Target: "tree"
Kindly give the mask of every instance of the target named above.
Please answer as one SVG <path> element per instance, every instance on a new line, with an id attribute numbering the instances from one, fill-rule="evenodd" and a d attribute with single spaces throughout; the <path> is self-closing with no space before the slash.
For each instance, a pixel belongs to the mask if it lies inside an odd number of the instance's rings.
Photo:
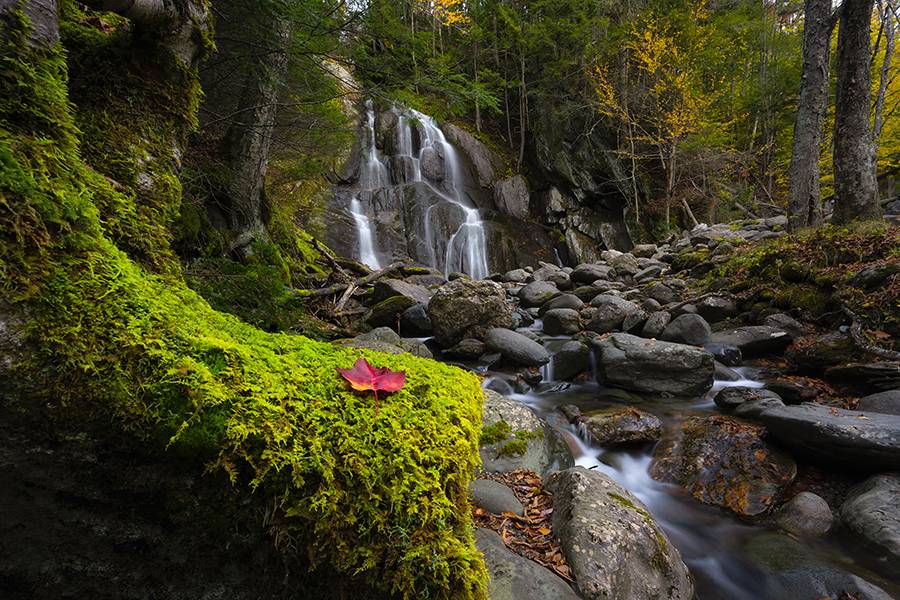
<path id="1" fill-rule="evenodd" d="M 846 223 L 856 220 L 880 217 L 876 173 L 874 144 L 870 122 L 871 90 L 871 22 L 874 0 L 845 0 L 841 8 L 838 42 L 838 71 L 836 93 L 833 160 L 835 175 L 835 201 L 833 223 Z"/>
<path id="2" fill-rule="evenodd" d="M 793 229 L 821 224 L 822 218 L 819 160 L 823 126 L 827 113 L 829 86 L 829 62 L 831 33 L 835 23 L 831 0 L 806 0 L 803 33 L 803 68 L 800 89 L 800 94 L 795 121 L 791 161 L 789 169 L 790 186 L 789 209 L 789 227 Z"/>

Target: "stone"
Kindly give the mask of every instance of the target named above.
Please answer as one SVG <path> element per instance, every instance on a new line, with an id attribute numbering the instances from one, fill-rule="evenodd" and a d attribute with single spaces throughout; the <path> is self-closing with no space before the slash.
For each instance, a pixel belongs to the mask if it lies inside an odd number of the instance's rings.
<path id="1" fill-rule="evenodd" d="M 372 327 L 396 327 L 403 313 L 417 303 L 414 299 L 404 296 L 397 295 L 383 300 L 374 305 L 368 312 L 365 317 L 365 322 Z"/>
<path id="2" fill-rule="evenodd" d="M 554 283 L 546 281 L 534 281 L 524 286 L 520 291 L 518 296 L 521 304 L 524 308 L 539 307 L 548 301 L 556 297 L 561 293 Z"/>
<path id="3" fill-rule="evenodd" d="M 716 360 L 715 363 L 715 381 L 735 382 L 743 379 L 743 376 L 735 370 L 727 366 Z"/>
<path id="4" fill-rule="evenodd" d="M 585 424 L 590 434 L 593 443 L 602 446 L 611 446 L 625 444 L 654 442 L 662 436 L 662 423 L 655 415 L 633 407 L 627 408 L 616 408 L 591 412 L 584 416 L 582 420 Z"/>
<path id="5" fill-rule="evenodd" d="M 641 336 L 649 338 L 659 338 L 671 320 L 671 314 L 666 311 L 658 311 L 651 314 L 647 319 L 642 329 Z"/>
<path id="6" fill-rule="evenodd" d="M 783 530 L 798 536 L 825 536 L 831 529 L 834 518 L 828 503 L 818 495 L 804 490 L 792 498 L 778 509 L 774 517 L 775 524 Z"/>
<path id="7" fill-rule="evenodd" d="M 591 284 L 595 281 L 600 280 L 606 280 L 610 278 L 613 270 L 610 266 L 593 263 L 584 263 L 576 266 L 570 276 L 572 281 L 576 283 L 587 284 Z"/>
<path id="8" fill-rule="evenodd" d="M 516 218 L 525 220 L 529 218 L 530 214 L 530 196 L 528 186 L 525 179 L 522 175 L 518 174 L 511 177 L 501 180 L 494 185 L 493 194 L 494 203 L 498 211 Z"/>
<path id="9" fill-rule="evenodd" d="M 638 310 L 627 315 L 621 326 L 622 331 L 624 332 L 637 334 L 641 332 L 648 318 L 648 314 L 642 309 L 638 309 Z"/>
<path id="10" fill-rule="evenodd" d="M 662 340 L 694 345 L 702 345 L 708 340 L 711 334 L 710 326 L 702 316 L 694 314 L 687 314 L 676 317 L 665 328 L 661 336 Z"/>
<path id="11" fill-rule="evenodd" d="M 553 531 L 559 536 L 561 545 L 573 574 L 580 597 L 586 600 L 690 600 L 694 595 L 693 581 L 677 550 L 640 501 L 605 474 L 579 467 L 551 474 L 546 486 L 554 496 Z"/>
<path id="12" fill-rule="evenodd" d="M 742 352 L 738 347 L 727 344 L 715 343 L 706 343 L 703 347 L 719 361 L 728 366 L 739 366 L 743 359 Z"/>
<path id="13" fill-rule="evenodd" d="M 503 170 L 503 160 L 495 153 L 466 130 L 451 123 L 444 123 L 441 127 L 448 141 L 460 149 L 468 157 L 480 187 L 487 189 L 495 181 L 495 174 Z"/>
<path id="14" fill-rule="evenodd" d="M 725 416 L 687 417 L 675 431 L 667 432 L 655 449 L 649 473 L 655 480 L 680 485 L 693 497 L 702 503 L 725 508 L 741 516 L 752 517 L 764 513 L 776 504 L 796 475 L 796 465 L 792 457 L 764 440 L 765 428 L 759 425 L 740 421 Z"/>
<path id="15" fill-rule="evenodd" d="M 821 393 L 821 389 L 810 385 L 804 380 L 782 378 L 766 381 L 765 387 L 779 395 L 785 404 L 799 404 L 805 402 L 813 402 Z"/>
<path id="16" fill-rule="evenodd" d="M 846 410 L 817 404 L 806 403 L 794 406 L 773 407 L 763 411 L 758 418 L 777 440 L 798 453 L 828 464 L 852 467 L 856 470 L 900 469 L 900 416 Z"/>
<path id="17" fill-rule="evenodd" d="M 884 284 L 885 281 L 900 272 L 900 264 L 893 262 L 889 262 L 881 264 L 865 267 L 856 273 L 850 280 L 850 284 L 856 287 L 860 287 L 866 290 L 872 290 Z"/>
<path id="18" fill-rule="evenodd" d="M 539 267 L 533 270 L 532 275 L 534 281 L 550 281 L 550 278 L 555 274 L 561 272 L 561 268 L 557 265 L 539 261 Z"/>
<path id="19" fill-rule="evenodd" d="M 384 279 L 376 281 L 373 289 L 372 302 L 377 303 L 395 296 L 403 296 L 412 300 L 414 304 L 427 304 L 432 296 L 432 292 L 422 286 L 414 284 L 398 279 Z"/>
<path id="20" fill-rule="evenodd" d="M 785 352 L 785 358 L 797 370 L 816 373 L 823 371 L 828 367 L 852 361 L 859 353 L 849 335 L 841 332 L 833 332 L 821 335 L 806 336 L 796 339 L 791 347 Z"/>
<path id="21" fill-rule="evenodd" d="M 634 256 L 628 252 L 614 257 L 610 262 L 610 264 L 619 278 L 626 276 L 633 276 L 640 271 L 640 266 Z"/>
<path id="22" fill-rule="evenodd" d="M 623 333 L 616 333 L 596 344 L 598 351 L 598 380 L 604 384 L 638 392 L 667 394 L 673 396 L 694 396 L 703 394 L 712 387 L 714 372 L 713 356 L 702 349 L 686 345 L 646 339 Z"/>
<path id="23" fill-rule="evenodd" d="M 631 250 L 631 254 L 639 258 L 650 258 L 657 253 L 658 247 L 654 244 L 636 244 Z"/>
<path id="24" fill-rule="evenodd" d="M 857 410 L 883 414 L 900 415 L 900 389 L 895 389 L 866 396 L 860 399 L 856 407 Z"/>
<path id="25" fill-rule="evenodd" d="M 851 489 L 840 510 L 841 524 L 850 531 L 868 546 L 876 550 L 894 572 L 900 571 L 900 473 L 885 473 L 870 478 Z"/>
<path id="26" fill-rule="evenodd" d="M 521 283 L 526 281 L 529 275 L 524 269 L 516 269 L 505 272 L 502 278 L 504 281 L 514 283 Z"/>
<path id="27" fill-rule="evenodd" d="M 542 345 L 518 332 L 503 328 L 491 328 L 485 333 L 484 341 L 488 349 L 500 353 L 503 358 L 516 365 L 529 367 L 545 365 L 550 359 L 549 353 Z"/>
<path id="28" fill-rule="evenodd" d="M 709 322 L 714 323 L 734 317 L 738 314 L 738 310 L 734 303 L 729 299 L 717 296 L 709 296 L 696 303 L 697 313 Z"/>
<path id="29" fill-rule="evenodd" d="M 581 321 L 579 311 L 568 308 L 559 308 L 547 311 L 543 317 L 543 330 L 545 334 L 553 336 L 564 335 L 571 335 L 577 333 L 581 328 Z"/>
<path id="30" fill-rule="evenodd" d="M 427 312 L 427 304 L 420 303 L 412 306 L 403 311 L 400 315 L 400 331 L 404 336 L 421 337 L 426 337 L 432 334 L 433 328 Z"/>
<path id="31" fill-rule="evenodd" d="M 502 483 L 488 479 L 475 479 L 469 486 L 469 493 L 475 505 L 494 514 L 512 513 L 520 516 L 524 516 L 524 508 L 511 489 Z"/>
<path id="32" fill-rule="evenodd" d="M 475 545 L 484 556 L 484 560 L 489 576 L 489 599 L 494 600 L 579 600 L 579 597 L 565 581 L 554 573 L 535 562 L 515 553 L 505 546 L 499 534 L 491 530 L 483 528 L 475 528 Z"/>
<path id="33" fill-rule="evenodd" d="M 590 370 L 591 364 L 591 355 L 589 347 L 581 341 L 571 340 L 564 343 L 557 349 L 553 353 L 551 358 L 553 374 L 554 379 L 562 381 L 572 380 L 577 376 L 586 371 Z"/>
<path id="34" fill-rule="evenodd" d="M 620 329 L 626 317 L 641 310 L 636 304 L 620 297 L 608 294 L 600 294 L 592 299 L 590 305 L 594 307 L 587 329 L 599 333 L 606 333 L 616 329 Z"/>
<path id="35" fill-rule="evenodd" d="M 724 413 L 733 413 L 738 416 L 751 417 L 757 415 L 767 408 L 785 405 L 782 400 L 775 392 L 761 388 L 755 388 L 739 386 L 725 387 L 718 392 L 714 398 L 715 405 Z"/>
<path id="36" fill-rule="evenodd" d="M 564 440 L 531 411 L 525 404 L 505 397 L 493 390 L 486 388 L 483 412 L 483 429 L 502 421 L 509 426 L 509 434 L 506 438 L 479 446 L 483 469 L 487 472 L 507 472 L 519 469 L 527 469 L 543 475 L 557 469 L 565 469 L 573 465 L 573 458 Z M 509 452 L 509 442 L 514 442 L 518 446 L 524 446 L 524 452 Z"/>
<path id="37" fill-rule="evenodd" d="M 666 305 L 680 301 L 681 298 L 679 294 L 669 286 L 659 282 L 657 282 L 648 286 L 645 290 L 646 296 L 657 301 L 662 305 Z"/>
<path id="38" fill-rule="evenodd" d="M 579 311 L 583 308 L 584 302 L 575 295 L 567 293 L 563 293 L 542 305 L 539 311 L 539 315 L 543 316 L 547 311 L 555 309 L 560 309 L 564 308 Z"/>
<path id="39" fill-rule="evenodd" d="M 791 342 L 791 337 L 786 331 L 767 326 L 747 326 L 725 331 L 713 333 L 710 337 L 710 342 L 739 347 L 744 358 L 748 358 L 781 353 Z"/>
<path id="40" fill-rule="evenodd" d="M 570 279 L 570 274 L 562 270 L 558 270 L 548 275 L 547 280 L 553 283 L 561 290 L 567 290 L 572 289 L 573 285 Z"/>
<path id="41" fill-rule="evenodd" d="M 803 336 L 805 332 L 803 325 L 795 319 L 786 314 L 780 313 L 775 313 L 765 317 L 762 324 L 768 326 L 783 330 L 787 332 L 791 336 L 792 340 Z"/>
<path id="42" fill-rule="evenodd" d="M 452 358 L 456 358 L 466 360 L 473 360 L 478 358 L 484 354 L 486 350 L 486 346 L 482 341 L 471 338 L 465 338 L 455 345 L 443 351 L 443 355 Z"/>
<path id="43" fill-rule="evenodd" d="M 664 267 L 657 265 L 652 265 L 642 269 L 633 275 L 634 280 L 639 283 L 646 282 L 658 277 L 662 272 Z"/>
<path id="44" fill-rule="evenodd" d="M 512 307 L 507 301 L 505 292 L 502 286 L 494 282 L 484 280 L 478 281 L 464 278 L 453 281 L 439 288 L 428 303 L 428 315 L 432 323 L 436 342 L 443 347 L 450 347 L 465 337 L 481 337 L 488 328 L 495 327 L 512 327 Z"/>
<path id="45" fill-rule="evenodd" d="M 833 366 L 826 369 L 823 377 L 827 379 L 851 384 L 868 392 L 886 391 L 900 388 L 900 362 L 890 362 L 864 363 L 856 362 Z"/>
<path id="46" fill-rule="evenodd" d="M 421 153 L 420 164 L 421 173 L 427 180 L 438 182 L 443 181 L 446 175 L 443 151 L 437 150 L 443 147 L 437 144 L 433 146 L 424 148 Z"/>

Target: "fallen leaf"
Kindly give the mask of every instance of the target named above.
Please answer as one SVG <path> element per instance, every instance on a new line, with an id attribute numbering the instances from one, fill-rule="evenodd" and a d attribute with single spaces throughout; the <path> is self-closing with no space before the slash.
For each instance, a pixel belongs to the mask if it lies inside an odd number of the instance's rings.
<path id="1" fill-rule="evenodd" d="M 337 369 L 338 373 L 348 381 L 353 389 L 359 391 L 373 391 L 374 395 L 377 415 L 379 404 L 378 391 L 395 392 L 403 388 L 406 382 L 406 375 L 404 371 L 392 371 L 386 367 L 376 368 L 369 364 L 365 358 L 359 357 L 351 369 Z"/>

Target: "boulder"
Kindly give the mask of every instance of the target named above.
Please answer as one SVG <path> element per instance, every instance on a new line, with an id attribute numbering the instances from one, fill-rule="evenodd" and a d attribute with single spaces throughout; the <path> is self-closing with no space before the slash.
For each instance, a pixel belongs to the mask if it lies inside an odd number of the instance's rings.
<path id="1" fill-rule="evenodd" d="M 747 326 L 725 331 L 713 333 L 710 337 L 710 342 L 739 347 L 744 358 L 748 358 L 781 353 L 791 342 L 791 336 L 783 330 L 767 326 Z"/>
<path id="2" fill-rule="evenodd" d="M 519 268 L 505 272 L 502 278 L 505 282 L 517 283 L 521 283 L 527 280 L 529 274 L 523 269 Z"/>
<path id="3" fill-rule="evenodd" d="M 504 328 L 491 328 L 484 334 L 484 342 L 489 349 L 499 353 L 508 361 L 520 366 L 532 367 L 546 364 L 550 359 L 549 353 L 543 346 L 520 333 Z"/>
<path id="4" fill-rule="evenodd" d="M 715 363 L 715 374 L 714 376 L 716 381 L 731 382 L 735 382 L 743 379 L 743 376 L 735 370 L 727 366 L 716 360 Z"/>
<path id="5" fill-rule="evenodd" d="M 820 372 L 829 367 L 853 360 L 858 354 L 858 350 L 848 334 L 836 332 L 815 336 L 807 336 L 797 339 L 785 354 L 786 359 L 795 369 L 811 372 Z"/>
<path id="6" fill-rule="evenodd" d="M 640 271 L 640 266 L 634 256 L 629 253 L 623 253 L 611 259 L 610 264 L 618 277 L 633 276 Z"/>
<path id="7" fill-rule="evenodd" d="M 568 308 L 559 308 L 547 311 L 543 317 L 543 330 L 545 334 L 554 336 L 561 335 L 571 335 L 577 333 L 581 328 L 581 321 L 579 311 Z"/>
<path id="8" fill-rule="evenodd" d="M 738 314 L 738 310 L 734 303 L 729 299 L 717 296 L 709 296 L 696 303 L 697 313 L 709 322 L 714 323 L 734 317 Z"/>
<path id="9" fill-rule="evenodd" d="M 563 293 L 542 305 L 539 311 L 539 315 L 543 316 L 549 310 L 566 308 L 578 311 L 582 309 L 585 303 L 579 298 L 573 294 Z"/>
<path id="10" fill-rule="evenodd" d="M 709 352 L 720 362 L 727 366 L 737 366 L 742 362 L 743 358 L 741 351 L 738 347 L 726 344 L 707 342 L 703 347 Z"/>
<path id="11" fill-rule="evenodd" d="M 556 285 L 548 281 L 534 281 L 524 286 L 520 291 L 518 295 L 521 305 L 526 308 L 535 307 L 539 307 L 548 301 L 561 294 Z"/>
<path id="12" fill-rule="evenodd" d="M 576 283 L 587 284 L 591 284 L 595 281 L 600 280 L 606 280 L 610 278 L 612 274 L 612 267 L 594 263 L 584 263 L 576 266 L 570 276 L 572 281 Z"/>
<path id="13" fill-rule="evenodd" d="M 631 250 L 631 254 L 639 258 L 650 258 L 654 256 L 658 251 L 658 247 L 654 244 L 636 244 Z"/>
<path id="14" fill-rule="evenodd" d="M 495 174 L 503 169 L 503 160 L 495 153 L 466 130 L 451 123 L 446 123 L 441 126 L 448 140 L 462 150 L 464 154 L 468 157 L 479 185 L 483 188 L 487 188 L 495 181 Z"/>
<path id="15" fill-rule="evenodd" d="M 429 180 L 437 182 L 443 181 L 445 177 L 445 166 L 443 154 L 440 150 L 442 146 L 436 145 L 422 149 L 420 161 L 420 167 L 422 175 Z"/>
<path id="16" fill-rule="evenodd" d="M 737 386 L 723 388 L 716 394 L 714 401 L 721 411 L 727 413 L 733 413 L 738 416 L 751 417 L 757 415 L 767 408 L 773 407 L 784 406 L 782 399 L 776 393 L 766 389 Z"/>
<path id="17" fill-rule="evenodd" d="M 840 510 L 841 523 L 866 545 L 876 550 L 894 572 L 900 572 L 900 473 L 887 473 L 872 477 L 851 489 Z"/>
<path id="18" fill-rule="evenodd" d="M 588 329 L 597 333 L 606 333 L 621 328 L 626 317 L 641 310 L 637 305 L 618 296 L 607 294 L 601 294 L 591 299 L 591 305 L 593 309 L 590 321 L 587 326 Z"/>
<path id="19" fill-rule="evenodd" d="M 568 290 L 572 289 L 573 285 L 570 278 L 570 274 L 562 270 L 557 270 L 547 276 L 547 280 L 553 283 L 561 290 Z"/>
<path id="20" fill-rule="evenodd" d="M 365 316 L 365 322 L 372 327 L 396 327 L 403 313 L 408 309 L 416 305 L 416 301 L 408 297 L 399 295 L 390 297 L 375 304 Z"/>
<path id="21" fill-rule="evenodd" d="M 900 362 L 856 362 L 833 366 L 826 369 L 824 375 L 826 379 L 852 385 L 869 393 L 892 390 L 900 387 Z"/>
<path id="22" fill-rule="evenodd" d="M 900 389 L 895 389 L 866 396 L 860 399 L 856 408 L 857 410 L 883 414 L 900 415 Z"/>
<path id="23" fill-rule="evenodd" d="M 642 332 L 644 326 L 648 318 L 648 314 L 644 310 L 639 308 L 638 310 L 627 315 L 621 326 L 623 332 L 638 334 Z"/>
<path id="24" fill-rule="evenodd" d="M 342 340 L 335 343 L 341 346 L 373 350 L 390 354 L 398 354 L 409 353 L 424 358 L 432 358 L 432 353 L 423 343 L 414 338 L 402 338 L 392 329 L 388 327 L 379 327 L 371 331 L 346 340 Z"/>
<path id="25" fill-rule="evenodd" d="M 655 415 L 633 407 L 626 408 L 615 408 L 591 412 L 584 416 L 582 420 L 591 436 L 592 442 L 597 445 L 606 446 L 634 443 L 645 443 L 657 441 L 662 436 L 662 423 Z"/>
<path id="26" fill-rule="evenodd" d="M 530 198 L 528 186 L 525 179 L 522 175 L 518 174 L 498 182 L 494 185 L 493 195 L 494 203 L 498 211 L 516 218 L 524 220 L 530 218 Z"/>
<path id="27" fill-rule="evenodd" d="M 502 483 L 488 479 L 476 479 L 469 486 L 469 493 L 475 505 L 494 514 L 512 513 L 520 516 L 524 516 L 524 508 L 511 489 Z"/>
<path id="28" fill-rule="evenodd" d="M 398 279 L 383 279 L 376 282 L 374 286 L 372 298 L 373 302 L 377 303 L 395 296 L 403 296 L 412 300 L 414 304 L 427 304 L 432 296 L 432 292 L 422 286 L 414 284 Z"/>
<path id="29" fill-rule="evenodd" d="M 428 303 L 428 315 L 432 323 L 436 341 L 443 347 L 450 347 L 465 337 L 481 337 L 488 328 L 495 327 L 512 327 L 512 308 L 507 301 L 505 292 L 502 286 L 494 282 L 483 280 L 479 281 L 463 278 L 449 283 L 439 288 Z"/>
<path id="30" fill-rule="evenodd" d="M 553 376 L 554 380 L 565 381 L 570 380 L 584 372 L 589 370 L 591 366 L 591 356 L 589 347 L 580 341 L 571 340 L 563 343 L 557 348 L 553 352 L 551 359 Z"/>
<path id="31" fill-rule="evenodd" d="M 684 314 L 673 319 L 665 328 L 661 336 L 662 340 L 694 345 L 702 345 L 708 340 L 711 334 L 711 330 L 709 325 L 704 318 L 699 315 L 693 314 Z"/>
<path id="32" fill-rule="evenodd" d="M 494 600 L 579 600 L 579 597 L 565 581 L 554 573 L 535 562 L 513 552 L 506 547 L 500 535 L 491 530 L 483 528 L 475 528 L 475 545 L 484 556 L 484 561 L 489 574 L 489 599 Z"/>
<path id="33" fill-rule="evenodd" d="M 660 304 L 665 305 L 680 301 L 680 295 L 670 287 L 662 283 L 657 282 L 650 285 L 645 289 L 645 294 L 649 297 L 659 302 Z"/>
<path id="34" fill-rule="evenodd" d="M 616 333 L 596 344 L 599 353 L 598 362 L 598 380 L 608 385 L 638 392 L 666 394 L 676 396 L 693 396 L 703 394 L 712 386 L 714 374 L 714 360 L 711 354 L 696 347 L 668 342 L 649 340 L 628 334 Z"/>
<path id="35" fill-rule="evenodd" d="M 666 434 L 655 449 L 650 474 L 655 480 L 676 484 L 684 488 L 698 501 L 728 509 L 741 516 L 755 516 L 766 512 L 777 502 L 796 475 L 796 464 L 790 456 L 765 441 L 765 427 L 722 416 L 689 417 L 676 429 Z"/>
<path id="36" fill-rule="evenodd" d="M 827 502 L 822 497 L 807 491 L 799 493 L 781 507 L 775 515 L 774 522 L 782 529 L 795 535 L 806 536 L 823 536 L 829 532 L 833 523 L 833 514 Z"/>
<path id="37" fill-rule="evenodd" d="M 781 313 L 775 313 L 765 317 L 762 324 L 768 326 L 786 331 L 793 340 L 803 336 L 805 332 L 803 325 L 793 318 L 788 315 Z"/>
<path id="38" fill-rule="evenodd" d="M 642 329 L 641 336 L 649 338 L 660 338 L 667 325 L 671 322 L 671 314 L 666 311 L 658 311 L 651 314 L 647 319 Z"/>
<path id="39" fill-rule="evenodd" d="M 400 331 L 404 336 L 421 337 L 426 337 L 432 334 L 433 328 L 427 312 L 427 304 L 420 303 L 412 306 L 403 311 L 400 316 Z"/>
<path id="40" fill-rule="evenodd" d="M 455 345 L 443 351 L 443 356 L 465 360 L 473 360 L 478 358 L 484 354 L 486 350 L 486 346 L 482 341 L 472 338 L 465 338 Z"/>
<path id="41" fill-rule="evenodd" d="M 553 530 L 559 537 L 581 598 L 589 600 L 691 600 L 694 592 L 692 579 L 679 553 L 639 500 L 605 474 L 579 467 L 551 474 L 546 486 L 554 495 Z"/>
<path id="42" fill-rule="evenodd" d="M 857 470 L 900 469 L 900 416 L 846 410 L 817 404 L 808 403 L 794 406 L 773 407 L 765 410 L 758 416 L 772 435 L 789 448 L 830 465 L 837 464 L 851 467 Z"/>

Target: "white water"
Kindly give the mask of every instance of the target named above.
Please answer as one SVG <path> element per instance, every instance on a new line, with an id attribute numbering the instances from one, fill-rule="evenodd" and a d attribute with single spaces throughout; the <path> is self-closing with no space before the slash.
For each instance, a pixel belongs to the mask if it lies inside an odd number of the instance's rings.
<path id="1" fill-rule="evenodd" d="M 442 265 L 445 277 L 454 271 L 465 272 L 477 280 L 488 276 L 488 257 L 484 223 L 481 219 L 479 211 L 466 200 L 463 193 L 463 179 L 460 157 L 454 146 L 447 141 L 442 131 L 432 117 L 411 109 L 394 109 L 398 117 L 398 155 L 406 158 L 411 162 L 412 181 L 426 183 L 442 201 L 450 203 L 461 211 L 463 219 L 456 231 L 451 235 L 443 252 L 443 257 L 439 257 L 433 233 L 432 211 L 437 204 L 426 208 L 423 229 L 426 243 L 433 266 L 438 267 Z M 421 168 L 422 159 L 426 152 L 434 152 L 443 157 L 444 178 L 442 182 L 430 181 L 423 176 Z M 413 142 L 413 127 L 417 127 L 421 140 L 420 147 L 416 153 Z"/>
<path id="2" fill-rule="evenodd" d="M 375 115 L 372 101 L 368 100 L 366 104 L 366 123 L 365 156 L 360 165 L 359 183 L 362 192 L 370 192 L 390 185 L 388 170 L 378 152 L 375 140 Z M 353 197 L 349 211 L 355 222 L 358 242 L 358 260 L 373 269 L 380 269 L 381 265 L 375 250 L 376 244 L 371 220 L 361 204 L 360 193 Z M 373 194 L 369 193 L 365 195 L 371 199 Z"/>
<path id="3" fill-rule="evenodd" d="M 356 226 L 359 243 L 359 261 L 371 268 L 377 270 L 381 268 L 380 263 L 375 252 L 373 238 L 371 223 L 368 217 L 362 212 L 362 208 L 358 197 L 354 197 L 351 202 L 350 212 L 354 219 Z"/>

